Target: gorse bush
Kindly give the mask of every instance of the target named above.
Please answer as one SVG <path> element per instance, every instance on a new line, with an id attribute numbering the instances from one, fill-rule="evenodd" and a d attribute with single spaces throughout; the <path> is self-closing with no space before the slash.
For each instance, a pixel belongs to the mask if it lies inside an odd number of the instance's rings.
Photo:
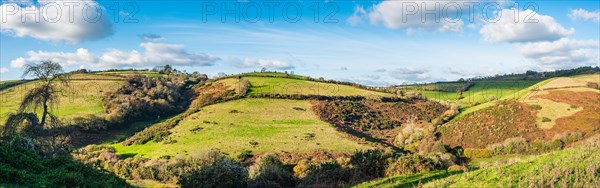
<path id="1" fill-rule="evenodd" d="M 393 176 L 405 174 L 410 174 L 422 172 L 428 172 L 435 169 L 434 163 L 431 159 L 417 155 L 414 154 L 402 156 L 392 161 L 388 166 L 385 171 L 385 176 Z"/>

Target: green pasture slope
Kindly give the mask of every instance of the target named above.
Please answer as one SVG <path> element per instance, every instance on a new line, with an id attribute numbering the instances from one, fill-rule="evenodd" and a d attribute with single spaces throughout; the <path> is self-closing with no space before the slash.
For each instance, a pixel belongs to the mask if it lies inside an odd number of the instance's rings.
<path id="1" fill-rule="evenodd" d="M 104 109 L 102 105 L 102 97 L 106 92 L 115 90 L 121 86 L 123 78 L 108 75 L 94 74 L 76 74 L 71 76 L 70 87 L 61 87 L 62 92 L 56 105 L 52 107 L 53 113 L 62 118 L 68 118 L 82 116 L 89 114 L 101 116 L 104 115 Z M 18 108 L 23 98 L 27 93 L 30 90 L 36 87 L 37 81 L 29 82 L 5 89 L 0 91 L 0 124 L 4 124 L 8 113 L 15 112 Z"/>
<path id="2" fill-rule="evenodd" d="M 595 148 L 577 147 L 535 156 L 517 158 L 513 161 L 505 164 L 493 165 L 465 173 L 461 171 L 438 171 L 396 176 L 383 178 L 357 185 L 356 187 L 414 187 L 420 185 L 424 187 L 430 187 L 434 188 L 441 187 L 527 187 L 553 184 L 558 187 L 595 187 L 600 186 L 600 174 L 596 171 L 600 169 L 600 148 Z"/>
<path id="3" fill-rule="evenodd" d="M 277 152 L 305 153 L 320 149 L 331 151 L 353 151 L 368 147 L 344 138 L 342 133 L 337 132 L 333 127 L 321 121 L 311 109 L 310 101 L 275 99 L 242 99 L 204 107 L 201 111 L 188 117 L 171 130 L 173 134 L 169 136 L 176 143 L 151 142 L 141 145 L 124 146 L 120 143 L 113 144 L 118 153 L 152 158 L 156 158 L 167 155 L 172 156 L 192 154 L 204 150 L 217 148 L 224 152 L 235 155 L 249 149 L 254 153 Z"/>

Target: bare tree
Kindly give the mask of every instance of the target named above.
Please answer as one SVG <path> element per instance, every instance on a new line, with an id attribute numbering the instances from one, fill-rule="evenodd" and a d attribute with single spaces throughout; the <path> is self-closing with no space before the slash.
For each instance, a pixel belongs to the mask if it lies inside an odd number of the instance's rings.
<path id="1" fill-rule="evenodd" d="M 11 114 L 8 119 L 5 129 L 10 128 L 14 129 L 25 120 L 28 120 L 32 126 L 38 126 L 43 129 L 49 117 L 52 124 L 58 123 L 58 118 L 51 113 L 50 111 L 53 105 L 57 103 L 60 91 L 59 90 L 59 83 L 68 87 L 69 81 L 68 75 L 64 73 L 61 65 L 51 61 L 44 61 L 40 63 L 32 65 L 26 65 L 23 77 L 32 76 L 41 83 L 41 85 L 27 92 L 27 93 L 24 97 L 16 114 Z M 38 119 L 31 117 L 40 107 L 42 111 L 40 122 L 30 122 L 35 121 Z M 4 130 L 12 132 L 15 130 Z"/>

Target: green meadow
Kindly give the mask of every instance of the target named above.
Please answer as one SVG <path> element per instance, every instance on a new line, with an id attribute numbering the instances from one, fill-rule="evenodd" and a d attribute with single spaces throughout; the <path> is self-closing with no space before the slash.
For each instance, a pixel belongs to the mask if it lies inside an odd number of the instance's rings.
<path id="1" fill-rule="evenodd" d="M 249 94 L 286 94 L 291 95 L 295 94 L 304 95 L 315 95 L 338 96 L 394 96 L 391 94 L 367 90 L 358 88 L 351 86 L 328 83 L 310 81 L 297 79 L 283 78 L 257 77 L 247 76 L 249 77 L 244 76 L 243 78 L 249 80 L 252 86 L 251 86 Z"/>
<path id="2" fill-rule="evenodd" d="M 175 143 L 151 142 L 141 145 L 124 146 L 119 143 L 113 145 L 119 153 L 152 158 L 156 158 L 167 155 L 171 156 L 192 154 L 201 151 L 216 148 L 224 152 L 235 155 L 247 150 L 255 154 L 267 152 L 276 152 L 305 153 L 321 149 L 331 151 L 353 151 L 368 147 L 344 138 L 344 134 L 337 131 L 331 126 L 319 120 L 317 116 L 311 109 L 310 101 L 275 99 L 243 99 L 239 100 L 221 103 L 205 107 L 199 112 L 188 117 L 179 123 L 175 128 L 171 129 L 172 134 L 167 140 L 172 139 Z"/>

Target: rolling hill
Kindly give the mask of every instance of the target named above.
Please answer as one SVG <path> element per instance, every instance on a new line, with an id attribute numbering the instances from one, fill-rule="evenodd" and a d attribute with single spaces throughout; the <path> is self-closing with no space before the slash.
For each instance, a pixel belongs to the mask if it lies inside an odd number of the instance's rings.
<path id="1" fill-rule="evenodd" d="M 582 134 L 582 137 L 588 137 L 600 132 L 600 115 L 596 112 L 600 111 L 600 90 L 587 87 L 587 83 L 600 83 L 600 74 L 582 75 L 571 77 L 562 77 L 550 79 L 519 92 L 518 96 L 505 98 L 501 101 L 492 103 L 488 106 L 468 114 L 458 117 L 441 127 L 442 139 L 444 143 L 454 146 L 460 146 L 468 148 L 484 148 L 491 144 L 498 143 L 510 138 L 522 137 L 530 141 L 548 141 L 554 139 L 558 135 L 570 133 Z"/>
<path id="2" fill-rule="evenodd" d="M 369 160 L 377 160 L 379 154 L 370 155 L 369 151 L 386 151 L 379 156 L 387 165 L 404 156 L 417 156 L 417 150 L 429 148 L 432 152 L 422 157 L 433 161 L 431 154 L 445 156 L 440 151 L 464 161 L 472 160 L 472 165 L 483 158 L 495 162 L 516 152 L 506 150 L 506 144 L 521 141 L 528 145 L 519 154 L 531 155 L 526 161 L 495 168 L 482 167 L 468 174 L 474 178 L 460 179 L 465 175 L 455 167 L 445 171 L 450 165 L 437 163 L 427 168 L 430 172 L 414 172 L 398 176 L 392 176 L 358 185 L 359 187 L 434 186 L 495 186 L 498 182 L 524 185 L 510 180 L 496 178 L 505 170 L 522 177 L 518 169 L 539 172 L 528 164 L 549 165 L 551 160 L 581 159 L 587 163 L 599 163 L 588 156 L 596 150 L 569 149 L 545 155 L 537 155 L 578 145 L 582 140 L 600 133 L 600 91 L 592 86 L 600 84 L 600 74 L 593 74 L 530 80 L 474 80 L 467 87 L 460 82 L 445 83 L 447 88 L 429 85 L 422 92 L 423 96 L 397 96 L 379 88 L 283 73 L 267 72 L 256 72 L 210 79 L 182 86 L 181 96 L 186 96 L 184 110 L 175 112 L 165 117 L 151 116 L 124 122 L 106 130 L 83 131 L 72 137 L 79 149 L 72 154 L 79 161 L 114 173 L 138 185 L 162 184 L 176 184 L 182 168 L 200 153 L 216 150 L 243 163 L 248 170 L 263 157 L 274 153 L 283 161 L 284 171 L 299 171 L 331 173 L 325 177 L 348 173 L 345 180 L 339 180 L 336 185 L 356 185 L 354 180 L 366 180 L 382 176 L 356 171 L 367 167 L 357 167 L 363 163 L 372 165 Z M 108 111 L 102 102 L 107 93 L 122 88 L 129 76 L 139 74 L 155 79 L 167 78 L 171 76 L 149 71 L 114 71 L 79 74 L 73 74 L 70 88 L 64 91 L 53 111 L 65 121 L 88 115 L 104 117 Z M 35 86 L 36 81 L 12 83 L 0 92 L 2 99 L 0 120 L 5 121 L 6 113 L 17 109 L 21 95 Z M 463 98 L 458 101 L 462 112 L 456 116 L 456 93 L 448 90 L 464 87 Z M 420 142 L 413 142 L 410 150 L 396 143 L 400 135 L 404 141 L 413 139 L 424 140 Z M 568 167 L 557 170 L 562 173 L 567 169 L 577 169 L 579 164 L 564 163 Z M 313 181 L 306 175 L 294 174 L 298 181 Z M 358 163 L 356 157 L 364 154 L 368 160 Z M 145 96 L 133 91 L 123 96 Z M 467 180 L 477 180 L 477 184 L 470 184 Z M 126 106 L 127 100 L 117 103 Z M 402 135 L 408 131 L 415 135 Z M 566 152 L 576 153 L 570 157 Z"/>

